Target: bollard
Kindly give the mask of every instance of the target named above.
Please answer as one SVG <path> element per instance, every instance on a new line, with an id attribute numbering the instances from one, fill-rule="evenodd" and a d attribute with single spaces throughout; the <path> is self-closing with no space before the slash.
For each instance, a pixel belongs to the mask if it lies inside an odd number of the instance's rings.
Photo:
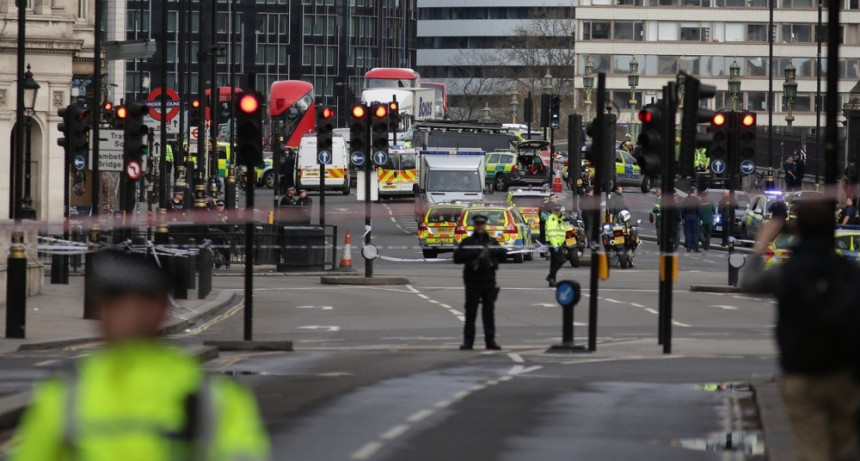
<path id="1" fill-rule="evenodd" d="M 587 351 L 584 346 L 576 346 L 574 343 L 574 308 L 581 298 L 581 287 L 579 283 L 573 280 L 563 280 L 558 282 L 556 289 L 556 299 L 562 308 L 562 340 L 561 344 L 551 346 L 546 352 L 551 353 L 567 353 Z"/>
<path id="2" fill-rule="evenodd" d="M 51 267 L 50 284 L 69 284 L 69 277 L 68 256 L 66 255 L 53 254 L 51 257 Z"/>
<path id="3" fill-rule="evenodd" d="M 174 299 L 188 299 L 188 258 L 183 256 L 174 256 L 170 258 L 171 272 L 174 277 Z"/>
<path id="4" fill-rule="evenodd" d="M 6 321 L 5 338 L 25 339 L 26 325 L 27 271 L 27 261 L 23 241 L 23 234 L 16 232 L 12 237 L 13 245 L 10 250 L 10 255 L 7 261 L 6 314 Z"/>
<path id="5" fill-rule="evenodd" d="M 205 299 L 211 291 L 212 287 L 213 264 L 212 251 L 208 244 L 201 249 L 197 257 L 197 264 L 199 280 L 197 284 L 198 295 L 198 299 Z"/>
<path id="6" fill-rule="evenodd" d="M 81 268 L 82 261 L 80 260 L 82 259 L 80 254 L 76 254 L 71 256 L 71 269 L 76 272 Z M 71 240 L 75 242 L 81 242 L 81 233 L 79 227 L 74 227 L 71 232 Z"/>
<path id="7" fill-rule="evenodd" d="M 728 254 L 728 286 L 737 287 L 739 280 L 739 272 L 745 263 L 745 258 L 742 254 L 734 253 L 735 241 L 734 237 L 729 237 Z"/>
<path id="8" fill-rule="evenodd" d="M 197 256 L 193 253 L 189 253 L 187 257 L 188 259 L 188 272 L 187 285 L 188 289 L 193 290 L 197 288 L 196 282 L 197 276 Z M 188 246 L 192 248 L 197 247 L 196 240 L 194 237 L 188 239 Z"/>
<path id="9" fill-rule="evenodd" d="M 233 210 L 237 208 L 237 186 L 235 174 L 235 167 L 231 165 L 228 171 L 228 175 L 225 182 L 225 208 L 229 210 Z"/>
<path id="10" fill-rule="evenodd" d="M 156 227 L 155 237 L 154 242 L 157 244 L 166 244 L 168 241 L 168 232 L 169 232 L 167 224 L 167 209 L 163 208 L 159 208 L 157 212 L 158 219 L 158 223 Z"/>
<path id="11" fill-rule="evenodd" d="M 88 235 L 89 251 L 85 256 L 84 306 L 83 318 L 89 320 L 98 319 L 98 313 L 92 299 L 91 293 L 93 288 L 90 283 L 92 271 L 92 261 L 94 253 L 97 250 L 100 237 L 100 231 L 98 226 L 93 226 Z"/>

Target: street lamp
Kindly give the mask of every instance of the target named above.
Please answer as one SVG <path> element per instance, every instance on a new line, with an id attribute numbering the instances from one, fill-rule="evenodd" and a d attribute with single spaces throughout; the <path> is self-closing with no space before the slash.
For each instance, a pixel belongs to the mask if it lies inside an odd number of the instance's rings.
<path id="1" fill-rule="evenodd" d="M 486 123 L 490 123 L 491 121 L 490 114 L 491 110 L 488 105 L 488 103 L 485 103 L 485 107 L 482 110 L 483 113 L 482 122 Z"/>
<path id="2" fill-rule="evenodd" d="M 511 95 L 511 100 L 509 105 L 512 118 L 512 124 L 516 124 L 516 116 L 518 112 L 519 108 L 519 103 L 517 93 L 513 92 Z"/>
<path id="3" fill-rule="evenodd" d="M 543 78 L 544 82 L 542 89 L 543 95 L 553 95 L 552 78 L 553 78 L 548 69 L 547 68 L 547 72 Z M 552 141 L 551 137 L 554 131 L 549 127 L 544 127 L 544 140 L 550 140 L 551 145 L 553 140 Z M 542 98 L 542 114 L 544 109 L 545 108 L 549 113 L 549 106 L 550 102 L 549 97 L 545 98 Z M 543 107 L 544 101 L 547 106 Z"/>
<path id="4" fill-rule="evenodd" d="M 740 95 L 741 90 L 740 67 L 735 59 L 730 66 L 730 76 L 728 80 L 728 85 L 729 93 L 732 98 L 732 111 L 737 111 L 737 101 Z"/>
<path id="5" fill-rule="evenodd" d="M 639 83 L 639 64 L 634 55 L 629 63 L 628 84 L 631 89 L 631 96 L 629 102 L 631 106 L 630 126 L 631 130 L 631 138 L 636 139 L 636 134 L 635 130 L 636 122 L 636 112 L 635 107 L 638 102 L 636 99 L 635 90 Z"/>
<path id="6" fill-rule="evenodd" d="M 543 88 L 542 88 L 544 93 L 547 94 L 552 94 L 553 90 L 552 85 L 552 78 L 553 78 L 548 69 L 547 68 L 547 72 L 543 78 L 544 82 Z"/>
<path id="7" fill-rule="evenodd" d="M 784 69 L 785 75 L 785 81 L 783 85 L 784 96 L 787 100 L 788 112 L 785 118 L 788 127 L 790 128 L 795 117 L 793 115 L 793 102 L 797 94 L 797 88 L 798 84 L 795 79 L 796 75 L 796 69 L 793 65 L 790 58 L 788 64 Z"/>
<path id="8" fill-rule="evenodd" d="M 22 200 L 21 219 L 36 219 L 36 211 L 32 204 L 31 189 L 31 173 L 32 145 L 31 140 L 32 124 L 34 113 L 37 94 L 40 86 L 34 79 L 29 64 L 22 83 L 24 98 L 24 107 L 26 114 L 26 149 L 24 162 L 25 170 L 24 196 Z"/>
<path id="9" fill-rule="evenodd" d="M 585 73 L 583 77 L 583 83 L 586 94 L 585 98 L 586 114 L 586 121 L 591 121 L 591 106 L 592 102 L 591 98 L 591 94 L 594 87 L 594 77 L 593 73 L 594 67 L 590 55 L 585 62 Z"/>

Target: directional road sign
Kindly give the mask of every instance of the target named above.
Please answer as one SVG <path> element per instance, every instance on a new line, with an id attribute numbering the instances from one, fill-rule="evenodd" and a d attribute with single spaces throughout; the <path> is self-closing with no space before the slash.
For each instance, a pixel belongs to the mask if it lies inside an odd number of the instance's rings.
<path id="1" fill-rule="evenodd" d="M 724 160 L 720 159 L 716 159 L 712 161 L 711 165 L 711 169 L 714 173 L 718 174 L 722 174 L 726 169 L 726 163 Z"/>
<path id="2" fill-rule="evenodd" d="M 387 162 L 388 158 L 388 154 L 386 152 L 382 151 L 376 151 L 373 155 L 373 160 L 375 164 L 379 165 L 383 165 Z"/>
<path id="3" fill-rule="evenodd" d="M 141 173 L 141 164 L 136 161 L 132 160 L 127 164 L 126 171 L 127 175 L 130 179 L 135 180 L 139 178 Z"/>
<path id="4" fill-rule="evenodd" d="M 581 288 L 578 282 L 570 280 L 558 281 L 556 293 L 556 301 L 563 306 L 574 305 L 579 301 Z"/>
<path id="5" fill-rule="evenodd" d="M 73 164 L 76 170 L 83 170 L 85 166 L 85 160 L 84 156 L 80 155 L 76 155 L 74 159 Z"/>
<path id="6" fill-rule="evenodd" d="M 740 165 L 740 169 L 742 174 L 747 175 L 752 174 L 755 170 L 755 164 L 752 160 L 748 159 L 746 159 L 742 161 Z"/>
<path id="7" fill-rule="evenodd" d="M 331 152 L 327 151 L 320 151 L 318 154 L 318 162 L 321 164 L 330 164 L 332 160 L 332 157 Z"/>
<path id="8" fill-rule="evenodd" d="M 557 120 L 553 120 L 551 123 L 551 128 L 553 129 L 557 129 L 559 128 L 559 124 Z"/>
<path id="9" fill-rule="evenodd" d="M 356 166 L 360 166 L 364 164 L 365 160 L 365 154 L 359 151 L 356 151 L 351 154 L 351 160 L 352 164 Z"/>

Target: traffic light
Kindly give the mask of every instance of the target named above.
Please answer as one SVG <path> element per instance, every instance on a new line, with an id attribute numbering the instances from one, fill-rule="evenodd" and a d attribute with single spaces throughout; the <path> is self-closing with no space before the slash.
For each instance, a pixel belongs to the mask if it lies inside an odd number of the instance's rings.
<path id="1" fill-rule="evenodd" d="M 368 137 L 369 131 L 368 120 L 368 106 L 361 104 L 352 107 L 349 116 L 350 142 L 350 150 L 353 152 L 359 152 L 369 156 L 369 142 Z"/>
<path id="2" fill-rule="evenodd" d="M 389 114 L 388 104 L 376 103 L 371 104 L 371 145 L 373 152 L 382 151 L 387 154 L 389 146 L 388 130 Z"/>
<path id="3" fill-rule="evenodd" d="M 389 131 L 396 133 L 399 129 L 400 120 L 399 105 L 398 101 L 393 101 L 388 104 L 389 112 Z"/>
<path id="4" fill-rule="evenodd" d="M 540 128 L 546 128 L 549 126 L 550 110 L 550 95 L 546 93 L 541 94 L 540 119 Z"/>
<path id="5" fill-rule="evenodd" d="M 144 145 L 143 138 L 148 132 L 148 129 L 144 123 L 144 116 L 148 111 L 147 107 L 137 102 L 129 102 L 125 107 L 127 114 L 124 126 L 124 162 L 126 167 L 130 161 L 136 161 L 140 165 L 142 161 Z"/>
<path id="6" fill-rule="evenodd" d="M 122 105 L 115 108 L 114 120 L 113 127 L 116 129 L 124 129 L 124 127 L 128 117 L 128 108 Z"/>
<path id="7" fill-rule="evenodd" d="M 262 121 L 261 98 L 257 92 L 245 92 L 236 102 L 237 147 L 236 158 L 238 164 L 250 167 L 263 166 L 262 131 Z"/>
<path id="8" fill-rule="evenodd" d="M 701 101 L 713 98 L 716 93 L 716 86 L 703 84 L 697 79 L 687 75 L 684 81 L 684 105 L 682 113 L 681 130 L 681 141 L 678 171 L 683 177 L 692 177 L 694 173 L 695 150 L 699 148 L 708 148 L 713 140 L 713 135 L 709 133 L 698 133 L 698 124 L 712 121 L 715 112 L 701 107 Z"/>
<path id="9" fill-rule="evenodd" d="M 615 139 L 617 116 L 614 114 L 604 114 L 602 117 L 603 122 L 602 126 L 598 126 L 595 122 L 601 118 L 597 118 L 587 124 L 586 133 L 592 140 L 592 144 L 586 153 L 585 158 L 590 161 L 595 170 L 595 182 L 600 185 L 600 190 L 606 190 L 609 184 L 609 180 L 614 174 Z"/>
<path id="10" fill-rule="evenodd" d="M 58 131 L 63 135 L 57 139 L 57 144 L 64 149 L 67 162 L 72 162 L 70 135 L 69 130 L 71 125 L 70 121 L 71 109 L 72 106 L 68 106 L 58 109 L 57 115 L 62 118 L 63 122 L 59 123 L 57 127 Z"/>
<path id="11" fill-rule="evenodd" d="M 70 159 L 74 159 L 74 157 L 79 156 L 87 157 L 89 152 L 89 134 L 91 123 L 91 113 L 81 104 L 73 104 L 68 107 L 68 114 L 69 118 L 68 127 L 68 141 Z"/>
<path id="12" fill-rule="evenodd" d="M 201 104 L 199 100 L 196 99 L 191 101 L 189 111 L 189 126 L 195 127 L 200 124 L 201 116 Z"/>
<path id="13" fill-rule="evenodd" d="M 663 112 L 667 112 L 662 104 L 648 104 L 638 113 L 638 118 L 642 126 L 641 131 L 638 137 L 638 142 L 641 146 L 640 155 L 637 161 L 643 173 L 649 177 L 657 177 L 660 173 L 661 160 L 664 155 L 665 148 L 663 136 L 664 126 Z"/>
<path id="14" fill-rule="evenodd" d="M 102 122 L 112 125 L 114 121 L 115 115 L 114 110 L 115 110 L 114 106 L 112 102 L 108 101 L 103 104 L 101 113 L 102 117 Z"/>
<path id="15" fill-rule="evenodd" d="M 726 159 L 729 154 L 729 148 L 731 131 L 730 128 L 734 113 L 730 111 L 721 111 L 715 113 L 711 120 L 710 130 L 712 141 L 708 150 L 708 154 L 711 159 Z"/>
<path id="16" fill-rule="evenodd" d="M 560 125 L 560 97 L 556 95 L 551 97 L 550 110 L 550 127 L 553 129 L 558 129 Z"/>
<path id="17" fill-rule="evenodd" d="M 324 106 L 317 108 L 316 115 L 317 150 L 318 153 L 324 151 L 332 152 L 334 121 L 334 111 L 328 107 Z"/>
<path id="18" fill-rule="evenodd" d="M 754 157 L 756 152 L 756 114 L 751 112 L 739 113 L 737 117 L 737 132 L 738 154 L 739 158 L 744 159 L 750 159 Z"/>

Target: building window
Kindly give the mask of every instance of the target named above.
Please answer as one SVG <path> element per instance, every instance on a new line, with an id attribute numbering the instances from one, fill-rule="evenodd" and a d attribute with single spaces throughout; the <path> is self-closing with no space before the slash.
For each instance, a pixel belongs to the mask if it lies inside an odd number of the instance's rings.
<path id="1" fill-rule="evenodd" d="M 782 43 L 806 43 L 813 42 L 812 25 L 810 24 L 784 24 L 782 27 Z"/>
<path id="2" fill-rule="evenodd" d="M 176 62 L 177 48 L 177 44 L 174 42 L 167 42 L 166 45 L 166 52 L 167 62 L 172 63 Z"/>
<path id="3" fill-rule="evenodd" d="M 767 111 L 767 92 L 746 92 L 747 100 L 747 109 L 754 111 Z"/>
<path id="4" fill-rule="evenodd" d="M 90 9 L 90 0 L 78 0 L 78 4 L 77 19 L 87 19 L 89 15 Z M 26 9 L 32 8 L 32 0 L 28 0 Z"/>
<path id="5" fill-rule="evenodd" d="M 673 56 L 658 56 L 657 69 L 658 75 L 676 75 L 678 71 L 677 57 Z"/>
<path id="6" fill-rule="evenodd" d="M 313 46 L 308 45 L 304 45 L 302 49 L 302 66 L 311 66 L 313 57 Z"/>
<path id="7" fill-rule="evenodd" d="M 583 34 L 583 40 L 597 40 L 610 39 L 611 23 L 612 22 L 607 21 L 603 22 L 584 22 L 583 25 L 584 29 Z"/>
<path id="8" fill-rule="evenodd" d="M 335 65 L 335 54 L 336 48 L 334 47 L 327 47 L 326 50 L 326 65 L 331 67 Z"/>
<path id="9" fill-rule="evenodd" d="M 691 75 L 701 75 L 700 68 L 700 57 L 694 56 L 680 56 L 680 70 L 687 73 Z"/>
<path id="10" fill-rule="evenodd" d="M 643 22 L 636 22 L 614 21 L 614 27 L 613 38 L 616 40 L 628 40 L 641 41 L 644 39 L 643 34 Z"/>
<path id="11" fill-rule="evenodd" d="M 315 53 L 315 58 L 314 62 L 315 66 L 316 66 L 320 67 L 324 65 L 325 53 L 325 47 L 321 46 L 316 46 L 314 51 Z"/>
<path id="12" fill-rule="evenodd" d="M 767 42 L 767 34 L 768 24 L 747 24 L 747 33 L 748 41 L 753 42 Z"/>
<path id="13" fill-rule="evenodd" d="M 288 15 L 284 14 L 281 14 L 278 16 L 279 20 L 279 34 L 285 35 L 288 34 L 288 29 L 289 19 Z"/>
<path id="14" fill-rule="evenodd" d="M 783 0 L 782 8 L 812 8 L 813 4 L 812 0 Z"/>
<path id="15" fill-rule="evenodd" d="M 746 65 L 746 72 L 745 76 L 754 77 L 760 77 L 767 76 L 767 67 L 768 61 L 766 58 L 754 57 L 749 57 L 745 59 Z"/>

